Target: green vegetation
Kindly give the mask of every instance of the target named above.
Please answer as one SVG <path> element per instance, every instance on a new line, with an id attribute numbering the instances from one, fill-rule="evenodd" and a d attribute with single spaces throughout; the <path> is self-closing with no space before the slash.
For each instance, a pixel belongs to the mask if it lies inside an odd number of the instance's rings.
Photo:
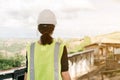
<path id="1" fill-rule="evenodd" d="M 25 64 L 24 60 L 25 62 L 25 56 L 20 55 L 25 53 L 23 53 L 26 45 L 26 41 L 24 40 L 18 40 L 20 39 L 14 40 L 10 39 L 10 40 L 5 39 L 1 39 L 0 42 L 0 70 L 4 70 L 13 68 L 14 67 L 19 67 Z M 23 52 L 20 51 L 24 50 L 23 51 Z"/>
<path id="2" fill-rule="evenodd" d="M 0 54 L 0 60 L 2 57 L 1 52 Z"/>
<path id="3" fill-rule="evenodd" d="M 79 41 L 79 44 L 78 42 L 76 46 L 73 45 L 75 44 L 71 45 L 70 46 L 71 42 L 72 41 L 67 41 L 66 46 L 67 44 L 68 51 L 69 53 L 80 52 L 78 51 L 83 51 L 85 46 L 89 45 L 91 42 L 91 41 L 90 37 L 86 36 L 82 39 L 84 40 Z M 72 46 L 72 47 L 71 48 L 71 46 Z"/>
<path id="4" fill-rule="evenodd" d="M 91 45 L 91 40 L 89 36 L 86 36 L 82 39 L 70 39 L 66 40 L 66 41 L 60 38 L 57 39 L 57 41 L 62 43 L 66 44 L 66 45 L 68 52 L 68 53 L 72 54 L 70 53 L 80 52 L 78 51 L 83 51 L 85 46 L 89 45 L 90 43 Z"/>
<path id="5" fill-rule="evenodd" d="M 14 57 L 6 58 L 1 55 L 0 58 L 0 70 L 4 70 L 13 68 L 14 67 L 19 67 L 23 64 L 22 63 L 25 59 L 26 58 L 21 55 L 16 54 Z"/>

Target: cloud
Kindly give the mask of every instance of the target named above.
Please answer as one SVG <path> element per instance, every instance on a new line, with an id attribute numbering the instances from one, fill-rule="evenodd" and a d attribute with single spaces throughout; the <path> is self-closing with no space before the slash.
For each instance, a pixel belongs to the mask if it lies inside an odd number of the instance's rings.
<path id="1" fill-rule="evenodd" d="M 44 0 L 43 0 L 41 4 L 40 0 L 11 0 L 13 1 L 9 0 L 1 0 L 0 3 L 0 9 L 1 7 L 0 11 L 1 13 L 0 15 L 1 19 L 0 17 L 0 22 L 1 26 L 16 26 L 14 25 L 19 26 L 26 26 L 26 24 L 29 24 L 29 26 L 34 26 L 32 25 L 36 23 L 36 18 L 38 14 L 45 6 L 49 4 L 50 1 Z"/>
<path id="2" fill-rule="evenodd" d="M 43 0 L 41 4 L 41 1 L 39 0 L 11 0 L 13 1 L 9 0 L 1 0 L 0 3 L 1 12 L 0 17 L 1 17 L 0 21 L 0 25 L 3 26 L 13 26 L 11 27 L 18 26 L 24 27 L 27 26 L 35 26 L 37 18 L 37 16 L 41 10 L 43 10 L 45 8 L 49 8 L 53 10 L 58 17 L 58 19 L 73 19 L 78 16 L 77 15 L 76 13 L 79 9 L 79 7 L 81 8 L 86 7 L 84 6 L 91 7 L 88 5 L 90 5 L 88 1 L 86 0 L 76 0 L 78 1 L 69 0 L 71 1 L 67 0 L 60 0 L 62 1 L 54 0 Z M 66 1 L 70 3 L 69 4 L 67 3 L 66 5 Z M 74 12 L 74 14 L 71 13 Z M 76 16 L 74 15 L 75 13 L 76 15 Z M 72 12 L 69 12 L 70 11 Z M 68 14 L 69 13 L 71 14 Z"/>
<path id="3" fill-rule="evenodd" d="M 120 15 L 120 5 L 117 3 L 111 0 L 71 0 L 31 0 L 0 0 L 0 26 L 5 27 L 17 28 L 22 30 L 22 29 L 26 28 L 24 31 L 28 29 L 28 30 L 33 32 L 33 27 L 35 31 L 36 29 L 36 24 L 38 15 L 40 11 L 46 8 L 52 9 L 55 14 L 56 14 L 58 22 L 55 33 L 56 36 L 70 36 L 74 35 L 79 36 L 89 34 L 96 34 L 99 32 L 104 32 L 108 30 L 103 31 L 104 28 L 109 28 L 109 30 L 110 31 L 111 31 L 110 29 L 115 30 L 117 30 L 120 28 L 118 27 L 113 28 L 115 27 L 113 26 L 120 26 L 119 24 L 120 18 L 119 13 Z M 90 33 L 89 31 L 90 29 Z M 62 30 L 62 34 L 61 32 Z M 110 28 L 109 27 L 110 25 Z"/>
<path id="4" fill-rule="evenodd" d="M 78 12 L 84 9 L 85 10 L 86 9 L 91 10 L 95 9 L 93 5 L 90 1 L 86 0 L 75 0 L 77 1 L 71 0 L 63 0 L 63 11 L 68 12 Z"/>

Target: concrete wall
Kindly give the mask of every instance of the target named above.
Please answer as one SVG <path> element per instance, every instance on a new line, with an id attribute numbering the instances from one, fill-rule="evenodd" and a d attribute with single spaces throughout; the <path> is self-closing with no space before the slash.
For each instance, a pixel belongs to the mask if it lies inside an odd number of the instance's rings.
<path id="1" fill-rule="evenodd" d="M 69 55 L 69 71 L 70 75 L 72 78 L 72 80 L 77 80 L 77 78 L 87 73 L 91 70 L 91 68 L 94 64 L 94 58 L 93 53 L 94 55 L 94 50 L 86 50 L 88 51 L 80 52 Z"/>

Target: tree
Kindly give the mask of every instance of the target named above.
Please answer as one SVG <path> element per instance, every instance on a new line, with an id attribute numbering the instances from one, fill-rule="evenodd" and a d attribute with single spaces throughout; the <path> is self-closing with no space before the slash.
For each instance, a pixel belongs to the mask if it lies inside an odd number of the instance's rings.
<path id="1" fill-rule="evenodd" d="M 74 47 L 74 49 L 72 49 L 71 48 L 70 53 L 78 52 L 79 51 L 83 51 L 85 46 L 89 45 L 90 43 L 91 45 L 91 38 L 88 36 L 84 36 L 84 37 L 80 44 Z"/>

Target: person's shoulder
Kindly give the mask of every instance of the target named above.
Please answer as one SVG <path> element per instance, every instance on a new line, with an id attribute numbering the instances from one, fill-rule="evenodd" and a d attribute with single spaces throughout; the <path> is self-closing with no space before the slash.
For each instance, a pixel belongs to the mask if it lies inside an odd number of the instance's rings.
<path id="1" fill-rule="evenodd" d="M 60 46 L 60 48 L 63 48 L 63 50 L 66 45 L 65 42 L 61 42 L 57 41 L 55 42 L 58 43 Z"/>
<path id="2" fill-rule="evenodd" d="M 34 44 L 32 43 L 36 44 L 36 42 L 31 42 L 30 44 L 29 42 L 26 46 L 26 50 L 30 50 L 30 48 L 31 44 Z"/>

